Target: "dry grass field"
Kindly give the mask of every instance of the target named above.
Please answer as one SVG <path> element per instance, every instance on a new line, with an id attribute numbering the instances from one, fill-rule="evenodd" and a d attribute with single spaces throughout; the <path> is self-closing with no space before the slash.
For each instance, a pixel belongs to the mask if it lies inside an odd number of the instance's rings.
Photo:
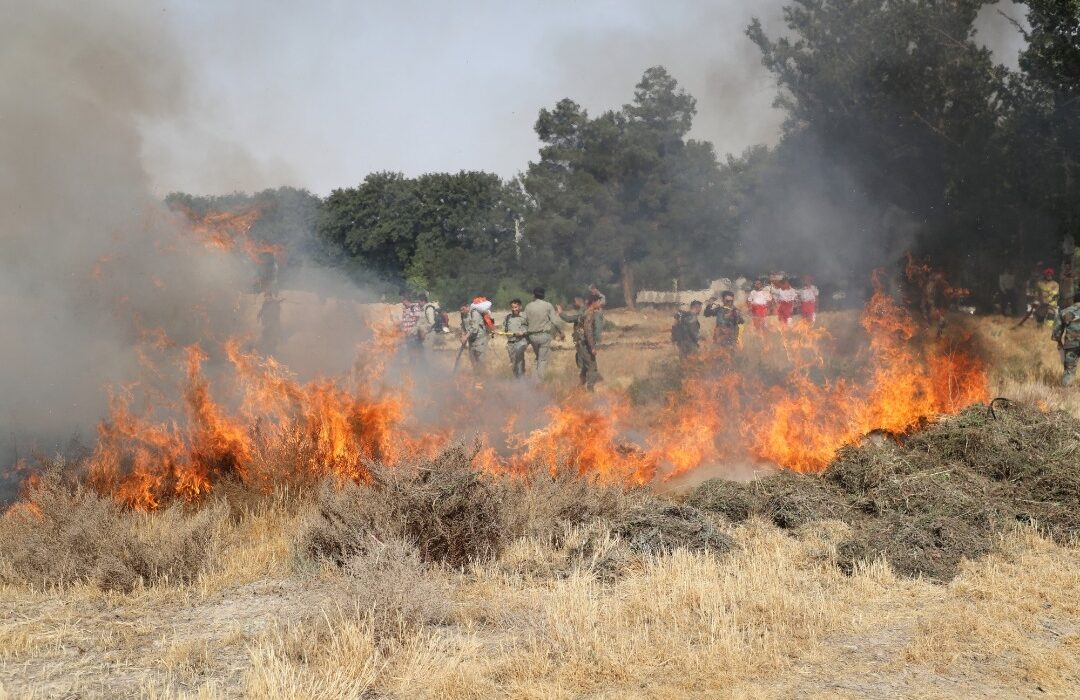
<path id="1" fill-rule="evenodd" d="M 982 440 L 986 451 L 928 436 L 924 453 L 953 448 L 959 456 L 939 469 L 905 467 L 882 477 L 879 457 L 917 463 L 920 455 L 868 446 L 828 477 L 835 510 L 793 518 L 799 495 L 783 477 L 738 493 L 749 499 L 742 515 L 730 515 L 731 498 L 710 511 L 702 487 L 663 494 L 596 486 L 568 476 L 510 484 L 471 473 L 460 449 L 397 473 L 380 471 L 368 486 L 285 488 L 267 496 L 225 487 L 196 512 L 168 509 L 148 514 L 128 512 L 55 476 L 42 482 L 34 509 L 13 509 L 0 523 L 0 697 L 25 698 L 310 698 L 421 697 L 518 698 L 831 697 L 1076 697 L 1080 692 L 1080 556 L 1072 513 L 1080 473 L 1059 467 L 1051 484 L 1031 459 L 1004 476 L 983 474 L 979 455 L 995 455 L 996 427 L 973 414 L 961 424 L 968 442 Z M 1050 427 L 1061 433 L 1044 454 L 1058 466 L 1080 463 L 1080 411 L 1080 391 L 1055 387 L 1060 371 L 1045 329 L 1012 330 L 1013 320 L 987 318 L 966 321 L 991 365 L 992 394 L 1062 415 L 1053 424 L 1041 424 L 1036 411 L 1004 424 L 1017 441 Z M 873 528 L 855 491 L 834 485 L 857 477 L 866 494 L 912 529 L 928 518 L 961 524 L 971 513 L 934 514 L 906 501 L 961 486 L 961 474 L 990 496 L 1008 488 L 1012 510 L 983 529 L 979 556 L 936 564 L 945 576 L 908 575 L 933 570 L 884 545 L 880 556 L 852 557 L 849 543 Z M 609 384 L 633 390 L 673 356 L 667 341 L 670 314 L 616 312 L 599 362 Z M 553 361 L 556 393 L 573 387 L 572 353 L 560 350 Z M 492 376 L 507 374 L 501 346 L 488 357 Z M 952 472 L 956 479 L 927 490 L 908 485 Z M 1027 485 L 1044 500 L 1024 520 Z M 946 503 L 970 509 L 969 489 Z M 439 362 L 453 362 L 450 346 L 436 353 Z M 801 477 L 806 488 L 826 481 L 821 477 Z"/>

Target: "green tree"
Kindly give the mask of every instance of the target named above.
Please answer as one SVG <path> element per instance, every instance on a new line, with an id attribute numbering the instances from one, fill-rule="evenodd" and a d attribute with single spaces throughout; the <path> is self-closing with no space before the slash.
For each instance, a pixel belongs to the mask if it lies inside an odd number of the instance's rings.
<path id="1" fill-rule="evenodd" d="M 319 233 L 341 265 L 359 282 L 386 290 L 406 284 L 415 290 L 426 289 L 450 304 L 480 293 L 491 295 L 503 279 L 514 274 L 517 261 L 516 230 L 524 201 L 514 183 L 504 183 L 494 174 L 464 171 L 456 174 L 428 174 L 412 179 L 397 173 L 377 173 L 369 176 L 358 187 L 334 190 L 325 202 L 319 217 Z"/>
<path id="2" fill-rule="evenodd" d="M 368 175 L 358 187 L 334 189 L 324 202 L 318 217 L 318 234 L 328 247 L 327 256 L 350 273 L 357 282 L 364 284 L 397 284 L 403 280 L 403 272 L 415 253 L 418 233 L 418 212 L 414 183 L 399 173 L 380 172 Z"/>
<path id="3" fill-rule="evenodd" d="M 906 216 L 918 233 L 915 243 L 924 251 L 938 253 L 939 260 L 956 259 L 973 247 L 991 245 L 1009 233 L 997 215 L 1004 208 L 1001 195 L 1006 183 L 999 176 L 1003 159 L 997 127 L 1003 116 L 1006 69 L 993 63 L 989 50 L 975 42 L 974 22 L 979 10 L 990 0 L 864 0 L 796 0 L 783 12 L 790 36 L 770 39 L 755 19 L 747 33 L 762 51 L 763 63 L 776 77 L 782 90 L 776 104 L 788 112 L 784 140 L 797 138 L 827 156 L 830 167 L 839 167 L 857 187 L 860 201 L 873 202 L 882 211 L 895 209 Z M 793 162 L 792 169 L 818 164 Z M 805 154 L 806 148 L 789 151 Z"/>
<path id="4" fill-rule="evenodd" d="M 522 183 L 532 205 L 525 225 L 525 270 L 566 290 L 581 287 L 590 281 L 617 286 L 623 301 L 632 306 L 638 283 L 668 287 L 674 278 L 683 283 L 708 279 L 707 255 L 726 250 L 734 231 L 726 227 L 723 181 L 711 145 L 686 139 L 696 111 L 695 102 L 661 66 L 648 69 L 636 87 L 633 103 L 593 118 L 572 100 L 564 99 L 551 110 L 541 110 L 535 129 L 542 143 L 539 162 L 531 163 Z"/>
<path id="5" fill-rule="evenodd" d="M 1027 29 L 1021 27 L 1027 42 L 1019 61 L 1021 72 L 1010 81 L 1010 116 L 1004 127 L 1008 144 L 1011 178 L 1018 196 L 1026 206 L 1016 207 L 1025 217 L 1019 221 L 1028 247 L 1038 251 L 1052 250 L 1062 236 L 1070 235 L 1080 241 L 1080 38 L 1080 0 L 1027 0 Z"/>

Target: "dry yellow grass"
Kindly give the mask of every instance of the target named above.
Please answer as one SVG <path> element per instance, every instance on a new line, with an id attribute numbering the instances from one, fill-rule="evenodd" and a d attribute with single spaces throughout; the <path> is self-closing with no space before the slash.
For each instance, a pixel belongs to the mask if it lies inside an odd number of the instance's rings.
<path id="1" fill-rule="evenodd" d="M 844 526 L 821 523 L 792 537 L 762 522 L 730 531 L 741 547 L 726 559 L 682 551 L 660 558 L 641 557 L 621 579 L 605 584 L 584 568 L 560 579 L 521 574 L 523 562 L 555 555 L 546 543 L 522 539 L 496 561 L 459 573 L 438 569 L 427 572 L 449 584 L 452 614 L 445 624 L 379 629 L 371 609 L 358 605 L 347 574 L 325 571 L 306 576 L 284 572 L 215 592 L 200 584 L 178 589 L 156 588 L 122 596 L 79 587 L 59 594 L 7 588 L 0 595 L 5 614 L 0 627 L 0 672 L 6 692 L 15 697 L 115 697 L 136 694 L 159 697 L 350 698 L 370 693 L 404 697 L 593 697 L 957 695 L 1031 695 L 1039 690 L 1062 697 L 1080 689 L 1080 605 L 1073 594 L 1080 584 L 1080 550 L 1051 544 L 1029 528 L 1007 535 L 993 557 L 969 565 L 947 586 L 895 577 L 882 563 L 872 563 L 850 576 L 842 575 L 829 561 Z M 269 512 L 258 517 L 270 528 L 284 527 L 291 518 Z M 244 547 L 238 541 L 226 550 L 239 557 Z"/>
<path id="2" fill-rule="evenodd" d="M 847 526 L 832 522 L 807 525 L 792 535 L 760 520 L 725 529 L 739 546 L 725 557 L 680 550 L 665 556 L 628 555 L 615 536 L 569 527 L 556 542 L 532 536 L 516 540 L 495 559 L 458 570 L 428 565 L 410 590 L 434 592 L 437 616 L 402 609 L 400 569 L 385 567 L 386 581 L 360 580 L 344 570 L 299 565 L 294 547 L 300 525 L 315 506 L 310 498 L 291 493 L 255 505 L 218 525 L 210 558 L 196 579 L 183 585 L 157 584 L 122 594 L 84 585 L 53 589 L 0 586 L 0 697 L 308 698 L 411 697 L 537 698 L 712 697 L 1021 696 L 1076 697 L 1080 690 L 1080 547 L 1052 543 L 1027 525 L 1004 535 L 993 555 L 963 565 L 960 575 L 946 585 L 898 577 L 882 562 L 869 562 L 848 577 L 833 564 Z M 1053 350 L 1040 328 L 1011 331 L 1005 321 L 981 320 L 974 328 L 995 362 L 994 393 L 1080 413 L 1078 394 L 1057 389 Z M 667 346 L 629 346 L 640 330 L 608 355 L 608 372 L 620 383 L 647 372 L 648 365 L 671 352 Z M 619 576 L 604 576 L 599 563 L 611 552 L 622 552 Z M 668 325 L 666 314 L 640 321 L 654 337 Z M 587 538 L 591 543 L 588 557 L 569 557 Z M 556 356 L 556 371 L 573 359 L 562 352 Z"/>

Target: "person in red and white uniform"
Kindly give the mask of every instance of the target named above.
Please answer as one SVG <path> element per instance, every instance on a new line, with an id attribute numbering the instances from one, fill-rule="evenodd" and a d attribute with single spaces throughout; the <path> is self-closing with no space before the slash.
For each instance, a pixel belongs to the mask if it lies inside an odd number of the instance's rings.
<path id="1" fill-rule="evenodd" d="M 799 295 L 798 291 L 792 287 L 791 282 L 786 278 L 782 278 L 772 290 L 772 295 L 776 308 L 776 312 L 781 328 L 791 325 L 796 302 L 798 301 Z"/>
<path id="2" fill-rule="evenodd" d="M 820 294 L 818 289 L 814 284 L 814 280 L 812 276 L 808 275 L 804 275 L 802 279 L 802 286 L 797 290 L 798 294 L 799 306 L 800 314 L 805 322 L 810 324 L 814 324 L 816 320 L 816 307 L 818 298 Z"/>
<path id="3" fill-rule="evenodd" d="M 747 294 L 747 307 L 752 320 L 753 327 L 757 330 L 763 330 L 773 301 L 773 297 L 769 290 L 765 289 L 763 281 L 759 279 L 754 281 L 752 290 Z"/>

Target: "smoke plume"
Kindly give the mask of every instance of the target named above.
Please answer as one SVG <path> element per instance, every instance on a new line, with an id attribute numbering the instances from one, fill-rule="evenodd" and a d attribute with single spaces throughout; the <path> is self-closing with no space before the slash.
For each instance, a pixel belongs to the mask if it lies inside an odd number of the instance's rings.
<path id="1" fill-rule="evenodd" d="M 242 253 L 208 252 L 204 244 L 186 233 L 183 218 L 168 211 L 150 194 L 149 177 L 142 164 L 140 123 L 183 115 L 188 85 L 176 41 L 164 28 L 157 9 L 147 4 L 111 0 L 74 6 L 56 1 L 18 0 L 7 5 L 0 35 L 0 153 L 0 209 L 5 216 L 0 238 L 0 325 L 5 331 L 0 353 L 0 462 L 35 452 L 48 455 L 78 433 L 86 441 L 96 422 L 106 414 L 107 388 L 138 382 L 148 391 L 155 381 L 167 381 L 172 359 L 148 371 L 144 345 L 176 350 L 193 343 L 255 333 L 256 301 L 251 294 L 252 264 Z"/>

